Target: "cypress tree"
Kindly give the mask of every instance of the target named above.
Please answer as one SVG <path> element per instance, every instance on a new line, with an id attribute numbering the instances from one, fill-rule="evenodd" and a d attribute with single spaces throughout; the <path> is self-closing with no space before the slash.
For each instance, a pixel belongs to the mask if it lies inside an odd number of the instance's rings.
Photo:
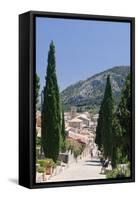
<path id="1" fill-rule="evenodd" d="M 36 82 L 35 86 L 35 90 L 36 100 L 36 105 L 38 103 L 39 99 L 38 100 L 39 95 L 40 83 L 40 79 L 38 75 L 36 73 L 36 79 L 35 84 Z"/>
<path id="2" fill-rule="evenodd" d="M 130 136 L 131 130 L 131 94 L 130 77 L 130 73 L 126 79 L 125 85 L 122 91 L 121 101 L 120 102 L 117 111 L 117 116 L 119 123 L 121 127 L 119 140 L 121 141 L 120 148 L 122 149 L 122 153 L 123 157 L 126 157 L 127 155 L 127 159 L 130 160 L 130 148 L 131 134 Z"/>
<path id="3" fill-rule="evenodd" d="M 61 134 L 61 151 L 64 152 L 66 151 L 66 141 L 65 138 L 66 140 L 65 126 L 64 113 L 63 106 L 62 108 L 62 121 Z"/>
<path id="4" fill-rule="evenodd" d="M 131 100 L 130 79 L 130 75 L 128 75 L 124 88 L 123 87 L 122 92 L 121 99 L 116 112 L 114 116 L 113 126 L 114 138 L 114 144 L 113 155 L 112 166 L 115 167 L 116 167 L 117 164 L 125 163 L 129 160 L 130 162 L 130 144 L 131 138 L 130 134 L 131 124 L 131 116 L 130 118 L 131 112 Z"/>
<path id="5" fill-rule="evenodd" d="M 122 144 L 120 143 L 122 143 L 120 139 L 121 135 L 121 127 L 118 119 L 117 116 L 116 111 L 114 114 L 113 120 L 113 124 L 112 129 L 114 138 L 113 136 L 113 148 L 112 163 L 112 167 L 115 168 L 116 168 L 117 164 L 120 163 L 121 163 L 122 158 L 121 149 L 122 148 L 120 148 Z"/>
<path id="6" fill-rule="evenodd" d="M 64 115 L 64 111 L 62 107 L 62 122 L 61 135 L 63 139 L 64 142 L 66 137 L 65 128 L 65 124 Z"/>
<path id="7" fill-rule="evenodd" d="M 57 80 L 56 75 L 56 70 L 55 51 L 55 47 L 53 41 L 50 44 L 50 46 L 48 54 L 48 61 L 46 77 L 45 79 L 46 83 L 44 89 L 44 93 L 42 109 L 42 145 L 44 153 L 47 158 L 52 158 L 56 163 L 59 154 L 60 144 L 60 136 L 61 126 L 60 107 L 59 92 Z"/>
<path id="8" fill-rule="evenodd" d="M 112 90 L 110 81 L 110 77 L 108 74 L 107 79 L 107 81 L 104 96 L 102 108 L 103 112 L 103 121 L 102 136 L 102 140 L 103 144 L 104 152 L 105 157 L 110 157 L 112 160 L 113 146 L 113 129 L 111 128 L 113 128 L 112 124 L 113 126 L 114 104 L 112 93 Z"/>
<path id="9" fill-rule="evenodd" d="M 102 147 L 102 134 L 103 136 L 102 131 L 103 126 L 102 128 L 103 124 L 103 111 L 102 104 L 104 103 L 101 103 L 101 105 L 99 113 L 98 123 L 96 129 L 96 140 L 95 141 L 99 148 L 100 150 Z"/>
<path id="10" fill-rule="evenodd" d="M 112 90 L 110 81 L 110 77 L 108 74 L 107 79 L 106 86 L 103 99 L 101 103 L 101 107 L 100 107 L 98 123 L 96 131 L 96 143 L 98 144 L 99 148 L 103 147 L 105 157 L 106 157 L 110 156 L 108 157 L 112 158 L 113 148 L 113 134 L 112 127 L 113 119 L 114 103 L 112 95 Z"/>

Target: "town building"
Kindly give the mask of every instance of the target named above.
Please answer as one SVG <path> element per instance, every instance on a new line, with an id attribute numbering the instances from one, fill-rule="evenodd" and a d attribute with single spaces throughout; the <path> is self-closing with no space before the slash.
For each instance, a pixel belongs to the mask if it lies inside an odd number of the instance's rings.
<path id="1" fill-rule="evenodd" d="M 72 119 L 68 122 L 70 127 L 81 129 L 83 125 L 83 120 L 79 119 L 76 117 Z"/>

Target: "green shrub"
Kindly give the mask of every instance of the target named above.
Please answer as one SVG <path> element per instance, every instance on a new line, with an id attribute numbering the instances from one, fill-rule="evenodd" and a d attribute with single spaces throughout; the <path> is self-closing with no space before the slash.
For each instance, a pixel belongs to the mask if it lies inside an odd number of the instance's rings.
<path id="1" fill-rule="evenodd" d="M 69 139 L 69 140 L 66 141 L 66 148 L 69 152 L 70 150 L 72 154 L 74 146 L 74 141 Z"/>
<path id="2" fill-rule="evenodd" d="M 73 150 L 73 154 L 76 159 L 80 154 L 81 156 L 81 150 L 78 148 L 77 148 Z"/>
<path id="3" fill-rule="evenodd" d="M 64 153 L 66 152 L 67 148 L 67 144 L 66 139 L 64 142 L 62 138 L 61 137 L 61 145 L 60 149 L 61 147 L 61 152 Z"/>
<path id="4" fill-rule="evenodd" d="M 74 157 L 76 158 L 80 155 L 81 155 L 84 150 L 86 146 L 85 144 L 82 144 L 77 141 L 69 139 L 69 140 L 66 141 L 66 148 L 69 152 L 70 149 L 71 153 L 73 153 Z"/>
<path id="5" fill-rule="evenodd" d="M 51 167 L 55 167 L 56 165 L 54 161 L 52 159 L 48 158 L 46 159 L 45 160 L 45 166 L 46 168 Z"/>
<path id="6" fill-rule="evenodd" d="M 117 178 L 118 173 L 119 173 L 117 169 L 113 169 L 115 170 L 108 171 L 106 175 L 106 178 L 109 178 L 107 179 L 112 178 Z"/>
<path id="7" fill-rule="evenodd" d="M 45 169 L 46 171 L 45 167 L 43 167 L 39 166 L 37 170 L 39 173 L 45 173 Z"/>
<path id="8" fill-rule="evenodd" d="M 112 170 L 113 171 L 108 171 L 106 175 L 107 178 L 121 178 L 130 177 L 131 173 L 130 171 L 130 167 L 129 163 L 128 163 L 126 168 L 120 167 L 118 167 Z"/>
<path id="9" fill-rule="evenodd" d="M 40 164 L 41 167 L 45 167 L 45 160 L 38 160 L 37 163 Z"/>
<path id="10" fill-rule="evenodd" d="M 39 166 L 46 168 L 51 167 L 55 167 L 56 166 L 55 162 L 51 159 L 47 158 L 48 159 L 38 160 L 37 163 L 41 165 Z"/>

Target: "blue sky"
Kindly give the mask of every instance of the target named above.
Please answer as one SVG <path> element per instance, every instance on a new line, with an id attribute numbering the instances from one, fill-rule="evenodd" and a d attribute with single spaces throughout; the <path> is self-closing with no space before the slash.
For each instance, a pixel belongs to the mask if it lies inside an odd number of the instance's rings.
<path id="1" fill-rule="evenodd" d="M 61 91 L 71 84 L 75 83 L 80 80 L 84 80 L 89 77 L 97 73 L 105 70 L 114 66 L 123 65 L 130 65 L 130 23 L 112 22 L 96 21 L 80 20 L 64 19 L 60 19 L 41 17 L 36 17 L 36 71 L 40 78 L 40 84 L 42 89 L 45 83 L 45 77 L 47 65 L 47 56 L 51 40 L 53 40 L 55 45 L 56 51 L 56 65 L 57 77 L 60 90 Z"/>

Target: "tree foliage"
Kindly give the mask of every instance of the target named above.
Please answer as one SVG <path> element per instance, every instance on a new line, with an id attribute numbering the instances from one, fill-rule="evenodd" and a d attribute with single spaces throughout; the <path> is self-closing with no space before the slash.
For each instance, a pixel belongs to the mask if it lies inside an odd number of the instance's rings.
<path id="1" fill-rule="evenodd" d="M 122 91 L 122 95 L 120 103 L 118 107 L 117 113 L 117 117 L 119 121 L 121 128 L 121 140 L 123 151 L 123 155 L 124 153 L 128 155 L 128 160 L 130 160 L 130 148 L 131 134 L 130 136 L 131 130 L 131 95 L 130 78 L 130 74 L 129 74 L 126 80 L 125 86 L 123 90 Z"/>
<path id="2" fill-rule="evenodd" d="M 113 128 L 115 135 L 116 139 L 114 151 L 114 163 L 115 167 L 118 163 L 125 163 L 129 161 L 130 161 L 131 157 L 131 153 L 130 155 L 131 149 L 130 143 L 131 141 L 131 102 L 131 94 L 130 77 L 130 73 L 126 79 L 125 85 L 122 91 L 121 99 L 119 105 L 115 114 L 115 118 L 113 126 Z"/>
<path id="3" fill-rule="evenodd" d="M 50 44 L 50 46 L 48 54 L 48 61 L 46 77 L 45 79 L 46 81 L 44 89 L 44 93 L 42 109 L 42 145 L 44 153 L 47 158 L 52 158 L 56 163 L 59 154 L 60 144 L 60 139 L 61 123 L 61 119 L 60 114 L 61 116 L 60 107 L 60 103 L 59 92 L 56 74 L 56 68 L 55 51 L 55 47 L 53 41 Z"/>
<path id="4" fill-rule="evenodd" d="M 113 138 L 112 123 L 113 123 L 114 105 L 114 103 L 112 95 L 112 90 L 110 81 L 110 77 L 108 74 L 107 78 L 106 87 L 105 89 L 103 101 L 102 101 L 99 113 L 98 125 L 96 131 L 96 141 L 98 145 L 100 148 L 103 147 L 105 157 L 108 157 L 112 158 L 113 150 L 113 144 L 112 146 Z"/>
<path id="5" fill-rule="evenodd" d="M 60 143 L 61 151 L 64 152 L 66 151 L 66 137 L 65 126 L 64 113 L 63 106 L 62 108 L 62 119 L 61 132 L 61 138 Z"/>
<path id="6" fill-rule="evenodd" d="M 116 168 L 117 164 L 126 163 L 131 160 L 131 143 L 130 145 L 131 139 L 131 134 L 130 136 L 131 130 L 131 92 L 130 77 L 130 73 L 126 79 L 126 81 L 124 87 L 121 92 L 121 99 L 119 104 L 115 112 L 114 111 L 114 103 L 112 95 L 112 91 L 110 82 L 110 78 L 108 75 L 107 80 L 106 87 L 103 100 L 100 107 L 98 123 L 96 131 L 96 143 L 98 144 L 99 148 L 103 148 L 105 158 L 106 156 L 110 157 L 112 162 L 112 168 Z"/>
<path id="7" fill-rule="evenodd" d="M 114 103 L 112 95 L 112 90 L 110 80 L 110 76 L 108 75 L 107 79 L 106 88 L 105 90 L 102 108 L 103 112 L 103 118 L 102 137 L 104 152 L 105 157 L 106 157 L 110 156 L 108 157 L 112 158 L 113 148 L 113 144 L 112 146 L 113 140 L 113 134 L 112 127 L 113 121 L 114 107 Z"/>
<path id="8" fill-rule="evenodd" d="M 102 139 L 103 131 L 102 133 L 103 119 L 103 111 L 102 104 L 104 103 L 101 103 L 101 105 L 99 113 L 98 124 L 96 128 L 96 140 L 95 141 L 98 145 L 99 149 L 103 148 L 102 147 Z"/>
<path id="9" fill-rule="evenodd" d="M 36 73 L 36 79 L 35 84 L 36 82 L 35 89 L 36 101 L 36 105 L 39 101 L 39 97 L 40 83 L 40 79 L 38 75 Z"/>

